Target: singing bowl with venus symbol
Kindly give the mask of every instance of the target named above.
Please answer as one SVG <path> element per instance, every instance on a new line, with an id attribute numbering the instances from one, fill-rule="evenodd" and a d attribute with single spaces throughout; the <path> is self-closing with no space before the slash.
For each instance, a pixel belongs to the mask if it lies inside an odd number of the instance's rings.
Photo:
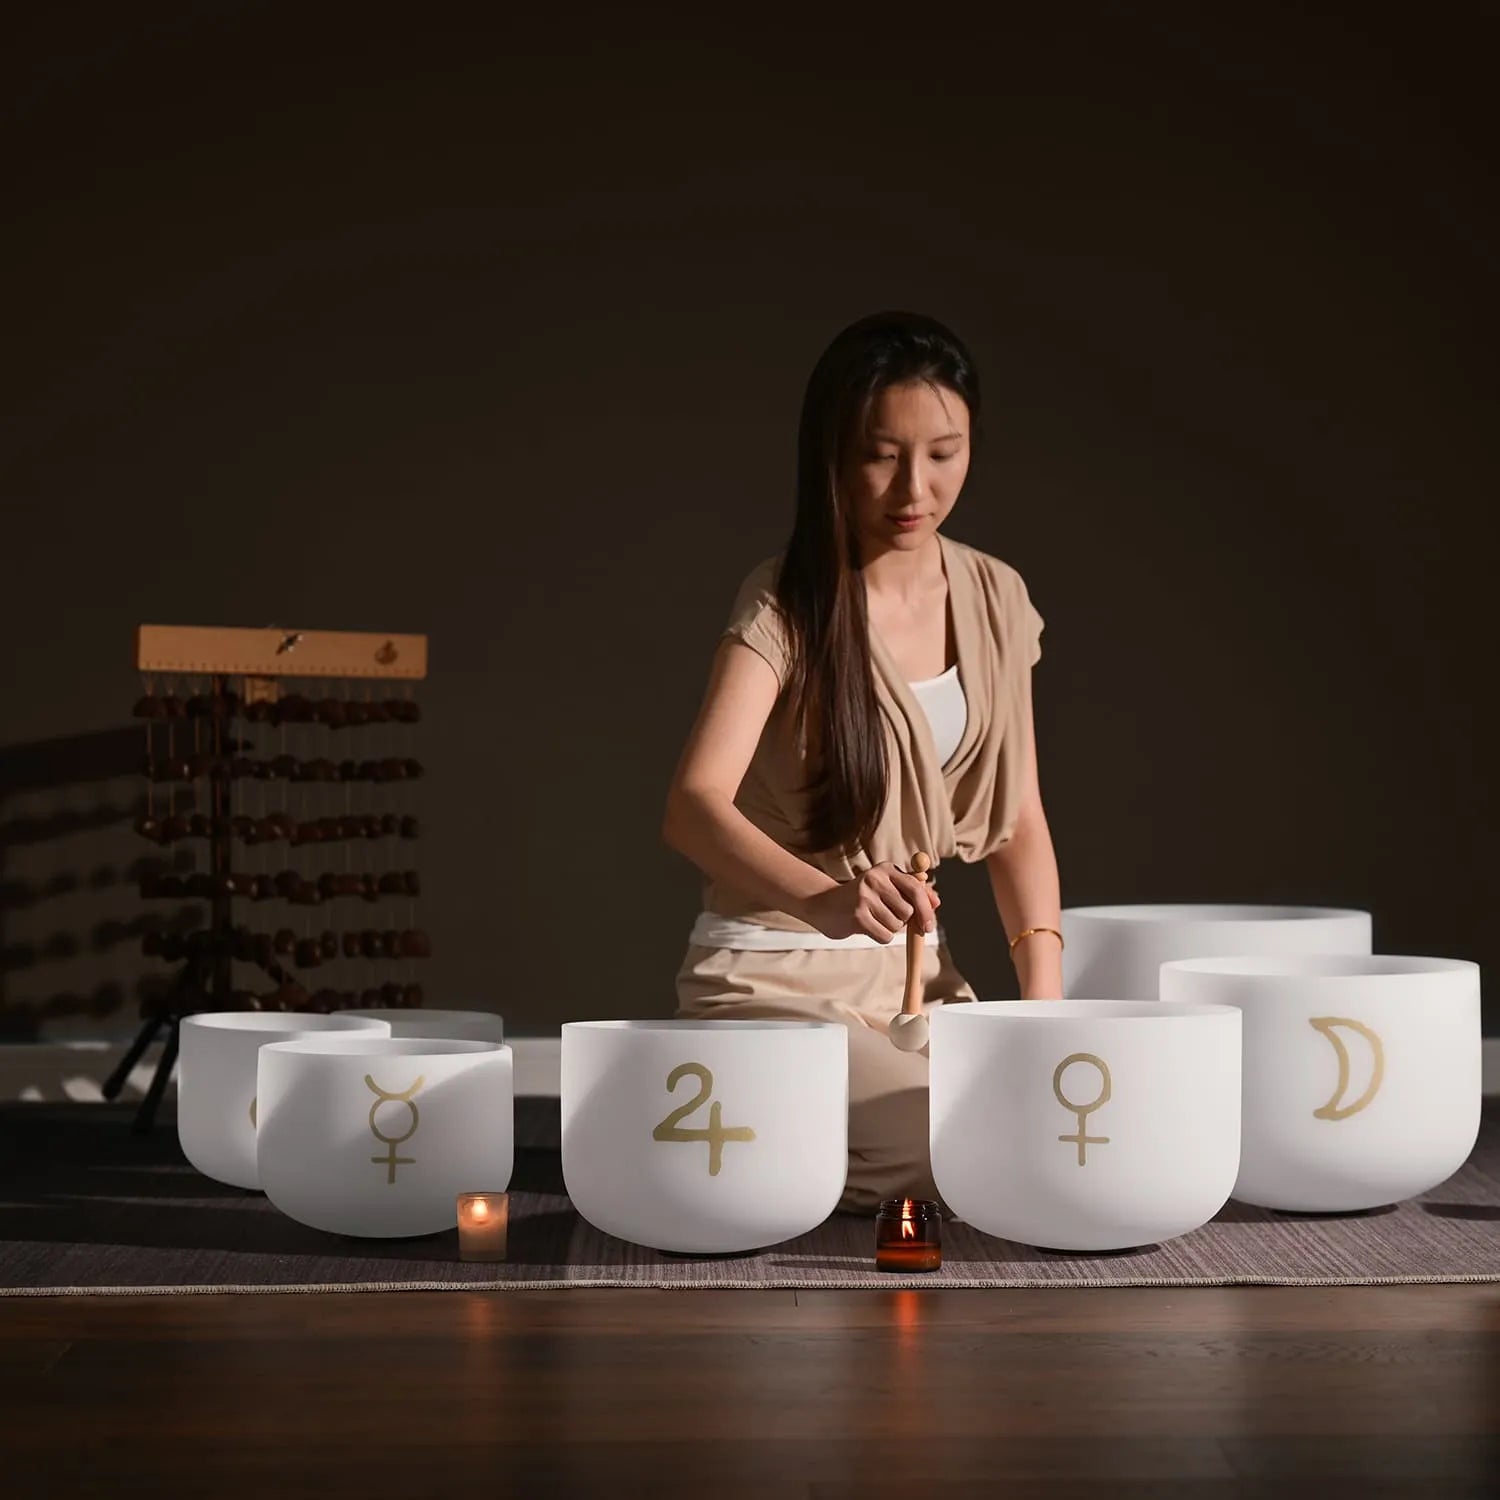
<path id="1" fill-rule="evenodd" d="M 1103 995 L 1123 999 L 1159 999 L 1160 967 L 1165 961 L 1221 955 L 1320 953 L 1371 953 L 1372 929 L 1370 914 L 1359 910 L 1302 906 L 1180 904 L 1074 907 L 1062 911 L 1063 953 L 1063 992 L 1065 996 Z"/>
<path id="2" fill-rule="evenodd" d="M 1233 1185 L 1239 1160 L 1240 1086 L 1240 1014 L 1231 1006 L 1134 1001 L 1065 1000 L 944 1004 L 931 1016 L 930 1127 L 933 1174 L 942 1198 L 955 1213 L 985 1233 L 1041 1248 L 1072 1251 L 1114 1250 L 1161 1242 L 1200 1227 L 1222 1207 Z"/>
<path id="3" fill-rule="evenodd" d="M 313 1228 L 354 1236 L 399 1237 L 429 1234 L 457 1227 L 457 1195 L 477 1188 L 498 1192 L 507 1188 L 515 1160 L 512 1049 L 492 1041 L 323 1036 L 262 1047 L 259 1064 L 258 1166 L 262 1185 L 274 1206 Z"/>
<path id="4" fill-rule="evenodd" d="M 1162 966 L 1162 999 L 1233 1005 L 1243 1012 L 1243 1138 L 1240 1171 L 1232 1196 L 1243 1202 L 1275 1209 L 1312 1212 L 1358 1211 L 1399 1201 L 1436 1187 L 1462 1166 L 1477 1138 L 1481 1107 L 1480 973 L 1475 963 L 1442 958 L 1337 954 L 1180 960 Z"/>
<path id="5" fill-rule="evenodd" d="M 834 1210 L 847 1176 L 848 1061 L 846 1028 L 836 1023 L 765 1020 L 686 1020 L 569 1022 L 562 1027 L 561 1070 L 562 1167 L 568 1193 L 579 1215 L 605 1233 L 654 1249 L 685 1253 L 733 1253 L 775 1244 L 815 1228 Z"/>
<path id="6" fill-rule="evenodd" d="M 201 1013 L 183 1018 L 180 1030 L 177 1123 L 179 1142 L 188 1161 L 205 1176 L 246 1190 L 260 1188 L 257 1166 L 256 1122 L 259 1112 L 256 1100 L 258 1057 L 262 1046 L 314 1034 L 358 1034 L 387 1037 L 390 1029 L 380 1020 L 333 1015 L 246 1011 Z"/>

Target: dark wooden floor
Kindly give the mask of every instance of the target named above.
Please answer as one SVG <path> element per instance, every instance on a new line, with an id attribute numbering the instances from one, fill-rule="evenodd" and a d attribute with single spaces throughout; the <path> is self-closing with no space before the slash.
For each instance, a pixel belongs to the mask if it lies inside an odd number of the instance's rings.
<path id="1" fill-rule="evenodd" d="M 318 1495 L 673 1496 L 902 1500 L 969 1496 L 1424 1495 L 1500 1495 L 1500 1285 L 1338 1289 L 948 1291 L 935 1293 L 581 1291 L 0 1300 L 0 1494 Z"/>

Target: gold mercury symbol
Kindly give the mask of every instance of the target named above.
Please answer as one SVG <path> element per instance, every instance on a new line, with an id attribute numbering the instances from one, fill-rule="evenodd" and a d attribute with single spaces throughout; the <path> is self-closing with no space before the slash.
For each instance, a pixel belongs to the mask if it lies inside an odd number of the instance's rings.
<path id="1" fill-rule="evenodd" d="M 371 1157 L 371 1163 L 388 1166 L 388 1186 L 395 1183 L 397 1165 L 415 1164 L 415 1159 L 396 1156 L 396 1147 L 410 1139 L 417 1131 L 419 1123 L 418 1109 L 413 1097 L 423 1085 L 425 1076 L 419 1076 L 405 1091 L 395 1092 L 385 1090 L 375 1083 L 371 1075 L 365 1075 L 364 1082 L 378 1096 L 370 1108 L 369 1121 L 371 1132 L 377 1139 L 388 1146 L 388 1155 Z M 404 1135 L 392 1137 L 382 1134 L 376 1123 L 376 1112 L 382 1103 L 405 1103 L 411 1114 L 410 1127 Z"/>
<path id="2" fill-rule="evenodd" d="M 1110 1099 L 1112 1088 L 1109 1068 L 1102 1059 L 1092 1054 L 1076 1053 L 1070 1055 L 1057 1065 L 1053 1077 L 1053 1091 L 1060 1104 L 1077 1115 L 1078 1131 L 1076 1135 L 1064 1134 L 1057 1138 L 1062 1142 L 1076 1142 L 1078 1149 L 1078 1166 L 1086 1166 L 1086 1148 L 1088 1144 L 1104 1144 L 1110 1141 L 1109 1137 L 1087 1135 L 1086 1130 L 1086 1117 Z M 1066 1097 L 1062 1090 L 1062 1080 L 1065 1069 L 1076 1063 L 1089 1063 L 1099 1071 L 1101 1082 L 1100 1093 L 1091 1103 L 1080 1104 Z"/>

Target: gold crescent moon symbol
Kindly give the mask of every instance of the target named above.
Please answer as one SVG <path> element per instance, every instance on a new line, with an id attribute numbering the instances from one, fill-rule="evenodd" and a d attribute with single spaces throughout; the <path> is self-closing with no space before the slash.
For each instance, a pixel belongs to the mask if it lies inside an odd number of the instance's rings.
<path id="1" fill-rule="evenodd" d="M 1346 1119 L 1366 1108 L 1377 1094 L 1382 1084 L 1385 1064 L 1382 1040 L 1378 1034 L 1365 1024 L 1348 1017 L 1309 1018 L 1309 1024 L 1326 1037 L 1335 1050 L 1338 1063 L 1338 1081 L 1332 1097 L 1313 1112 L 1316 1118 L 1331 1120 Z M 1338 1035 L 1337 1028 L 1348 1028 L 1363 1037 L 1370 1045 L 1373 1061 L 1373 1068 L 1369 1083 L 1362 1094 L 1352 1103 L 1342 1103 L 1350 1081 L 1350 1058 L 1344 1039 Z"/>

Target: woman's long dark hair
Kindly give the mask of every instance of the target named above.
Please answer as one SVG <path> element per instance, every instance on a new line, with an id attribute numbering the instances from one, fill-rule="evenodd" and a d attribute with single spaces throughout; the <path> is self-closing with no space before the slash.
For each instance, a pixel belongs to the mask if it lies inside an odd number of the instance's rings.
<path id="1" fill-rule="evenodd" d="M 885 804 L 888 766 L 871 665 L 866 602 L 854 517 L 842 491 L 842 476 L 855 444 L 863 442 L 874 400 L 886 388 L 917 383 L 950 389 L 968 404 L 973 435 L 979 416 L 979 383 L 971 356 L 960 340 L 937 320 L 917 314 L 885 311 L 862 319 L 840 332 L 817 361 L 806 388 L 799 425 L 796 512 L 793 530 L 777 578 L 776 595 L 792 640 L 791 697 L 794 731 L 806 749 L 810 797 L 807 841 L 811 850 L 852 852 L 869 844 Z"/>

